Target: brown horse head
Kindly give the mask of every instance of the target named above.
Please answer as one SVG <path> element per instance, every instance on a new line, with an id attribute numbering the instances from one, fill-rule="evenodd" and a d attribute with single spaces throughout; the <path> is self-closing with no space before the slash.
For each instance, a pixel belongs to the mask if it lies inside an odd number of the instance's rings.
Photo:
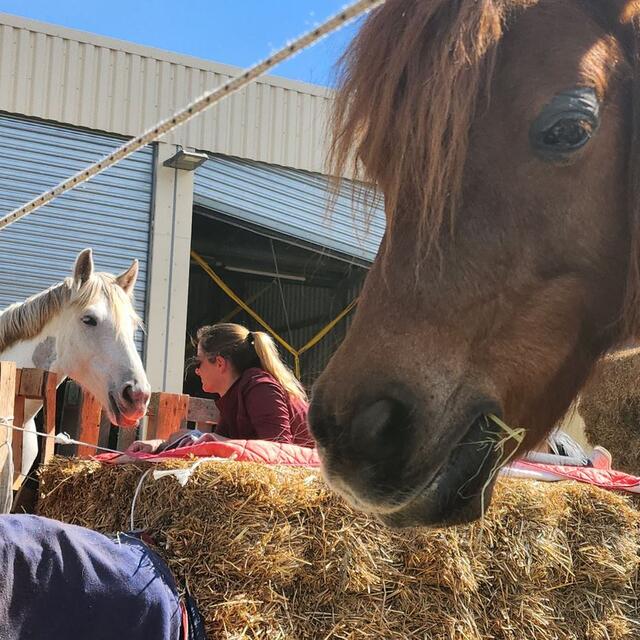
<path id="1" fill-rule="evenodd" d="M 394 526 L 454 523 L 475 519 L 489 501 L 497 468 L 516 450 L 534 447 L 564 414 L 601 354 L 638 330 L 639 249 L 638 204 L 640 169 L 638 163 L 639 85 L 634 2 L 606 0 L 390 0 L 370 16 L 346 54 L 342 85 L 336 101 L 333 154 L 335 173 L 344 174 L 353 163 L 363 179 L 376 183 L 384 194 L 388 229 L 368 277 L 351 330 L 315 387 L 310 418 L 329 482 L 354 502 Z M 523 440 L 487 417 L 491 414 L 527 431 Z"/>

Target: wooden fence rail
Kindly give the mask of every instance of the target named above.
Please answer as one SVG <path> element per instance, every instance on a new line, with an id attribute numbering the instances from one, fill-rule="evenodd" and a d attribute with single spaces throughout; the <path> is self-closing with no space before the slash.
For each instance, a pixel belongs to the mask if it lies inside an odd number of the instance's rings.
<path id="1" fill-rule="evenodd" d="M 13 418 L 13 425 L 24 429 L 25 404 L 29 399 L 43 403 L 43 431 L 53 437 L 56 433 L 56 391 L 59 377 L 53 372 L 30 368 L 17 369 L 14 362 L 0 361 L 0 418 L 8 419 Z M 74 439 L 87 443 L 86 445 L 58 445 L 60 454 L 86 456 L 95 454 L 97 446 L 108 446 L 112 426 L 98 401 L 72 381 L 66 384 L 59 431 L 65 431 Z M 187 422 L 194 422 L 199 429 L 208 429 L 218 421 L 219 414 L 213 400 L 161 392 L 152 392 L 147 414 L 145 439 L 166 439 L 171 433 L 187 426 Z M 19 490 L 25 477 L 21 474 L 23 433 L 17 430 L 12 430 L 0 421 L 0 443 L 11 439 L 14 470 L 14 490 Z M 137 435 L 137 429 L 118 428 L 116 449 L 124 451 Z M 42 459 L 45 463 L 53 456 L 56 445 L 53 438 L 45 438 L 42 448 Z M 0 466 L 6 461 L 7 447 L 0 447 Z"/>

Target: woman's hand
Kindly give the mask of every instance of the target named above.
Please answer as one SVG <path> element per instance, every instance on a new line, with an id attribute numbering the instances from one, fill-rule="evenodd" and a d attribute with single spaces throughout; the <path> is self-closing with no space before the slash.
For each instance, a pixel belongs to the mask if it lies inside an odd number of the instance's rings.
<path id="1" fill-rule="evenodd" d="M 145 440 L 135 441 L 126 449 L 125 453 L 155 453 L 158 448 L 164 441 L 160 439 L 154 440 Z"/>

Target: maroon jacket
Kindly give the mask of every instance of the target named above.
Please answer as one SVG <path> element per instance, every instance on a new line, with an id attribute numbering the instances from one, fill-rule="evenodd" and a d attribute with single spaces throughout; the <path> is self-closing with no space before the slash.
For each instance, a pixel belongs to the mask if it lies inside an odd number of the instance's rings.
<path id="1" fill-rule="evenodd" d="M 261 439 L 312 447 L 314 444 L 309 432 L 307 421 L 308 403 L 294 398 L 290 398 L 275 378 L 261 368 L 251 368 L 244 371 L 224 395 L 215 401 L 220 413 L 220 418 L 214 433 L 233 439 Z"/>

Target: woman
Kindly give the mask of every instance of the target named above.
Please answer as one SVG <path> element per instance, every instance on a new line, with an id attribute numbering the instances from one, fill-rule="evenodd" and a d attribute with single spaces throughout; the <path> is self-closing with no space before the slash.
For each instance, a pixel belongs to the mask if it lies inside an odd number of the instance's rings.
<path id="1" fill-rule="evenodd" d="M 314 447 L 307 423 L 308 401 L 302 385 L 280 359 L 276 346 L 270 336 L 263 332 L 251 332 L 241 325 L 230 323 L 222 323 L 200 328 L 197 334 L 196 372 L 200 378 L 204 392 L 219 394 L 216 403 L 221 415 L 214 434 L 233 439 L 260 439 L 288 443 L 310 447 Z M 185 431 L 173 435 L 162 448 L 161 441 L 136 442 L 128 450 L 152 452 L 178 442 L 182 445 Z M 194 439 L 190 436 L 186 444 L 192 444 Z"/>

